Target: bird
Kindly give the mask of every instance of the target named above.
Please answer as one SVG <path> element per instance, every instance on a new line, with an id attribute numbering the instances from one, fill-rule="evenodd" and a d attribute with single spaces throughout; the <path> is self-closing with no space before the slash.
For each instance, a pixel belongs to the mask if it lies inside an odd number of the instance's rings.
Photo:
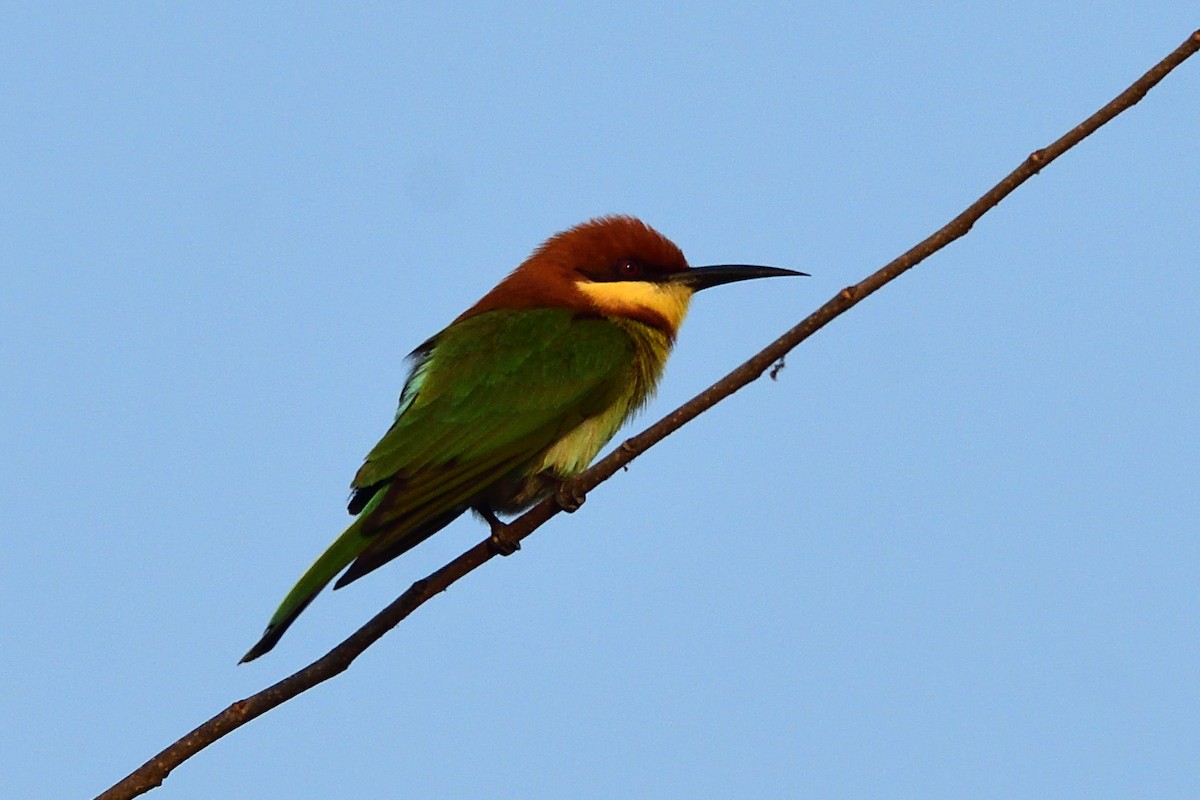
<path id="1" fill-rule="evenodd" d="M 268 653 L 305 608 L 341 572 L 334 589 L 341 588 L 406 552 L 471 509 L 490 525 L 495 552 L 510 555 L 520 544 L 504 539 L 498 514 L 513 515 L 554 493 L 567 511 L 583 499 L 559 491 L 569 479 L 583 472 L 616 431 L 652 397 L 695 291 L 747 279 L 808 274 L 779 267 L 737 264 L 691 267 L 678 246 L 635 216 L 612 215 L 593 218 L 551 237 L 481 299 L 409 354 L 410 366 L 393 421 L 352 479 L 348 510 L 355 519 L 303 575 L 281 603 L 259 641 L 242 657 L 241 664 Z"/>

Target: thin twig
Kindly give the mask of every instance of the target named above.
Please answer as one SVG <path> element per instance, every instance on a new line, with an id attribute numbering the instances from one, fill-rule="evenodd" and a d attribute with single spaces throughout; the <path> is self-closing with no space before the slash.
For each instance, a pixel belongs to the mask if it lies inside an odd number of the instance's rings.
<path id="1" fill-rule="evenodd" d="M 1200 30 L 1113 100 L 1049 146 L 1034 152 L 1015 170 L 938 231 L 861 282 L 845 288 L 793 328 L 717 382 L 638 435 L 631 438 L 574 480 L 574 489 L 581 493 L 589 492 L 650 447 L 721 400 L 760 377 L 772 365 L 826 324 L 935 252 L 967 233 L 977 220 L 1032 176 L 1120 113 L 1133 106 L 1168 73 L 1200 49 Z M 358 655 L 428 600 L 493 557 L 494 551 L 486 539 L 411 587 L 347 639 L 312 664 L 256 694 L 234 703 L 178 740 L 100 796 L 96 800 L 128 800 L 159 786 L 175 767 L 230 732 L 310 688 L 345 671 Z M 547 498 L 505 527 L 505 533 L 514 540 L 522 540 L 561 510 L 554 498 Z"/>

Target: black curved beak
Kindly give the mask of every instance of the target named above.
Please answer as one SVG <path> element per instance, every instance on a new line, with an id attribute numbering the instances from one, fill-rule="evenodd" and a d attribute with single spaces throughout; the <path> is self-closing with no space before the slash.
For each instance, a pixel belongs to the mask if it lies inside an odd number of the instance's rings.
<path id="1" fill-rule="evenodd" d="M 752 279 L 782 276 L 807 276 L 807 273 L 776 267 L 753 265 L 730 264 L 695 267 L 679 272 L 670 273 L 665 278 L 666 282 L 679 283 L 689 286 L 695 291 L 733 282 Z"/>

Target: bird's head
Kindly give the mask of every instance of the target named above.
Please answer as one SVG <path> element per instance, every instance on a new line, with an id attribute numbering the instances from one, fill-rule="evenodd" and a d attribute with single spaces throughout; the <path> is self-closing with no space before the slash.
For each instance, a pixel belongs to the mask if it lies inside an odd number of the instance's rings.
<path id="1" fill-rule="evenodd" d="M 592 219 L 555 235 L 538 247 L 523 263 L 459 319 L 500 308 L 566 307 L 587 313 L 628 318 L 654 326 L 673 338 L 686 314 L 693 293 L 701 289 L 736 281 L 770 276 L 806 274 L 787 269 L 749 265 L 689 266 L 681 250 L 663 235 L 636 218 L 628 216 L 608 216 Z"/>

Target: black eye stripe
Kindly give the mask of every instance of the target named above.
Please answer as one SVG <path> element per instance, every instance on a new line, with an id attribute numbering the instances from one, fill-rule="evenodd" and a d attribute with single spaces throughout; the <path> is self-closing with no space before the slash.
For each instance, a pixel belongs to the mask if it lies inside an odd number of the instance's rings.
<path id="1" fill-rule="evenodd" d="M 659 282 L 667 275 L 667 271 L 655 266 L 633 258 L 623 258 L 605 267 L 599 267 L 581 268 L 577 271 L 594 282 L 642 281 Z"/>

